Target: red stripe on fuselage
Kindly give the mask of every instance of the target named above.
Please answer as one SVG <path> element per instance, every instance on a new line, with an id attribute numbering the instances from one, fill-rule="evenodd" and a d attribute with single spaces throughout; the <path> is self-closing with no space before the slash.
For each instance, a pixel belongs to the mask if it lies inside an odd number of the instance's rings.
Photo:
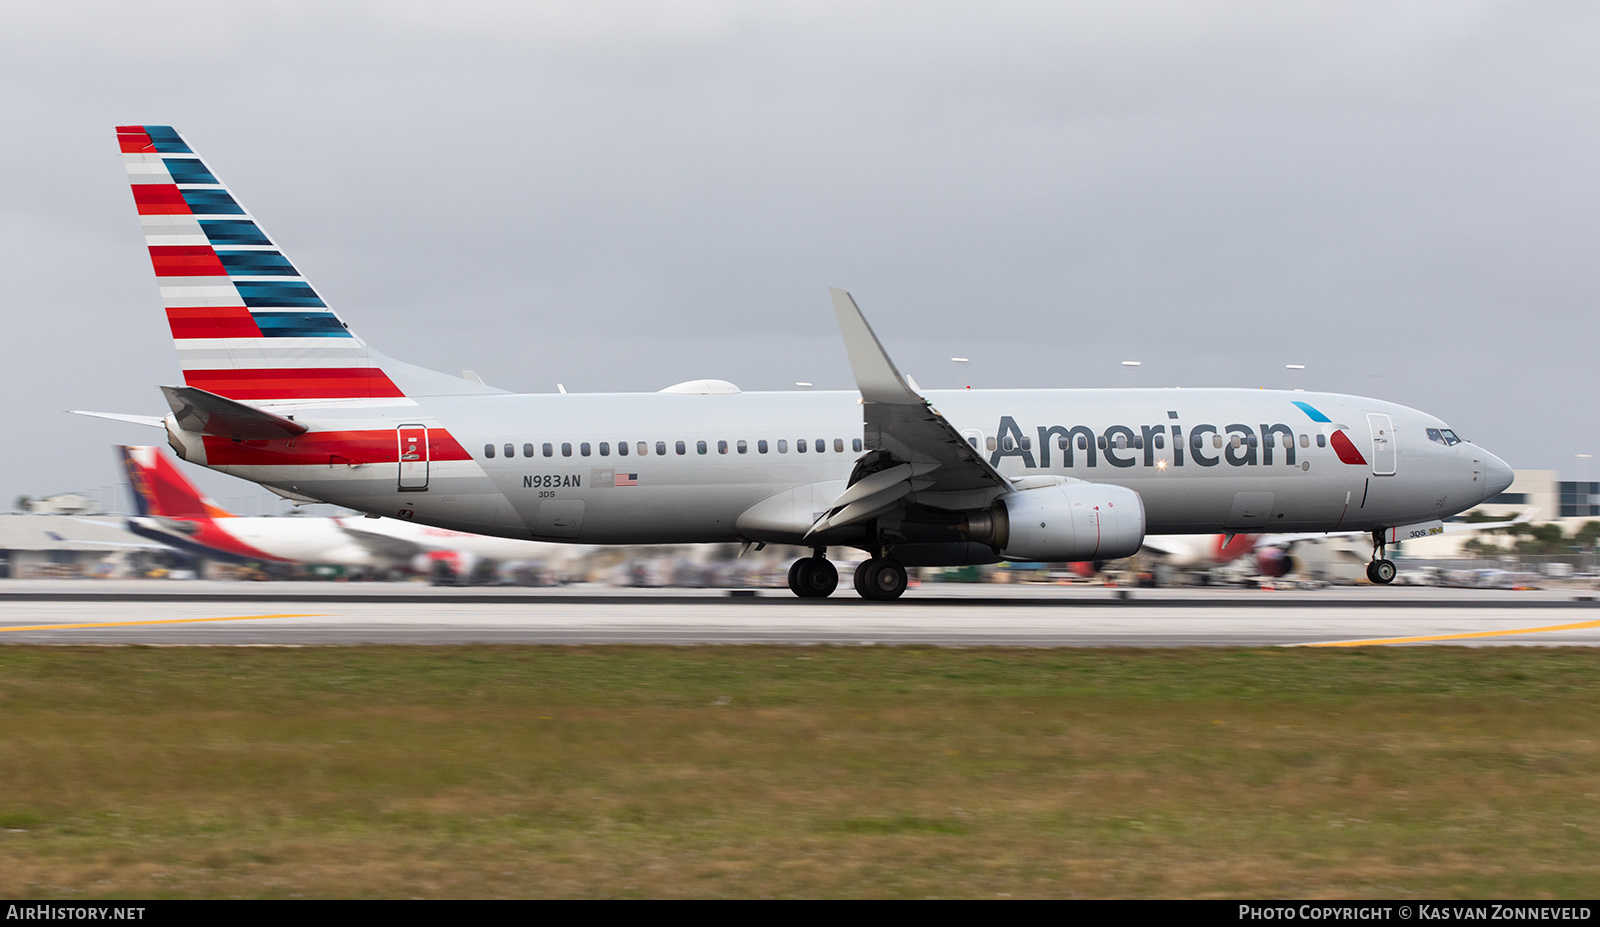
<path id="1" fill-rule="evenodd" d="M 1343 430 L 1336 430 L 1331 435 L 1329 439 L 1339 458 L 1345 464 L 1366 466 L 1367 462 Z"/>
<path id="2" fill-rule="evenodd" d="M 179 246 L 150 246 L 149 250 L 156 277 L 176 277 L 227 276 L 227 272 L 212 247 L 201 245 L 183 245 Z"/>
<path id="3" fill-rule="evenodd" d="M 262 337 L 261 331 L 247 308 L 242 306 L 232 307 L 168 307 L 166 311 L 172 335 L 176 339 L 245 337 Z"/>
<path id="4" fill-rule="evenodd" d="M 186 384 L 237 400 L 352 398 L 400 398 L 405 394 L 378 368 L 350 368 L 202 369 L 184 371 Z"/>
<path id="5" fill-rule="evenodd" d="M 223 438 L 204 436 L 207 465 L 212 466 L 235 465 L 261 466 L 308 465 L 322 466 L 398 462 L 398 444 L 395 429 L 380 430 L 309 432 L 292 439 L 236 442 Z M 429 428 L 428 433 L 428 456 L 431 461 L 466 460 L 471 457 L 447 431 Z"/>
<path id="6" fill-rule="evenodd" d="M 139 215 L 190 215 L 191 211 L 180 190 L 173 184 L 133 184 L 132 189 Z"/>

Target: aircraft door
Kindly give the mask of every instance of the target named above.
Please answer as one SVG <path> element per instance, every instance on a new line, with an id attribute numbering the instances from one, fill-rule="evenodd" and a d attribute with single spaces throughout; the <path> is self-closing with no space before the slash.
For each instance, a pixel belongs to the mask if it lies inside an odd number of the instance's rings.
<path id="1" fill-rule="evenodd" d="M 1369 413 L 1368 418 L 1372 437 L 1373 475 L 1395 475 L 1397 466 L 1397 455 L 1394 431 L 1390 416 L 1385 414 Z"/>
<path id="2" fill-rule="evenodd" d="M 429 457 L 426 426 L 420 425 L 401 425 L 397 430 L 399 467 L 398 472 L 398 490 L 403 491 L 424 491 L 428 490 L 429 470 Z"/>

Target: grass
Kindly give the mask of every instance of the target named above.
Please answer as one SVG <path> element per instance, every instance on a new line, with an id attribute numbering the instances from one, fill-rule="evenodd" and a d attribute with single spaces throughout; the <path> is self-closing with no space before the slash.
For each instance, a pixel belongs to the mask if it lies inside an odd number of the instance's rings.
<path id="1" fill-rule="evenodd" d="M 8 897 L 924 897 L 1068 896 L 1167 897 L 1595 897 L 1600 887 L 1600 650 L 1519 648 L 1083 650 L 727 647 L 84 648 L 0 646 L 0 895 Z"/>

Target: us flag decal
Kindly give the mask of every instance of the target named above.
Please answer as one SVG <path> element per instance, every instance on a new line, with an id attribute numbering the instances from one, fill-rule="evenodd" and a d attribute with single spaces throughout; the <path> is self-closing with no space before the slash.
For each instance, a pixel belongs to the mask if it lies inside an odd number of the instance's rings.
<path id="1" fill-rule="evenodd" d="M 632 473 L 626 474 L 617 472 L 614 476 L 614 487 L 628 487 L 637 486 L 637 473 Z"/>

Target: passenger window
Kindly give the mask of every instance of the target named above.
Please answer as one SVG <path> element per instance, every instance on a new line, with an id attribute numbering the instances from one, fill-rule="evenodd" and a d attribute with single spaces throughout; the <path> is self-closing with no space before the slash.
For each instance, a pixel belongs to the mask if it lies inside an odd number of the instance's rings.
<path id="1" fill-rule="evenodd" d="M 1057 435 L 1057 442 L 1058 450 L 1066 450 L 1068 446 L 1068 437 L 1065 435 Z"/>
<path id="2" fill-rule="evenodd" d="M 587 442 L 582 442 L 580 445 L 580 452 L 581 456 L 587 457 L 591 455 L 591 445 Z"/>
<path id="3" fill-rule="evenodd" d="M 1102 435 L 1097 438 L 1097 445 L 1100 450 L 1105 450 L 1107 447 L 1107 441 L 1106 437 Z"/>
<path id="4" fill-rule="evenodd" d="M 1195 450 L 1199 450 L 1203 448 L 1203 434 L 1192 434 L 1190 440 L 1191 448 Z"/>
<path id="5" fill-rule="evenodd" d="M 504 456 L 508 458 L 513 458 L 515 454 L 514 444 L 508 443 L 503 446 Z"/>
<path id="6" fill-rule="evenodd" d="M 553 445 L 550 443 L 544 443 L 542 446 L 542 452 L 543 456 L 548 458 L 553 456 Z"/>
<path id="7" fill-rule="evenodd" d="M 748 445 L 746 441 L 741 439 L 737 441 L 736 446 L 737 453 L 742 454 L 746 454 L 748 451 Z"/>
<path id="8" fill-rule="evenodd" d="M 986 449 L 991 452 L 997 449 L 996 439 L 993 437 L 987 437 L 985 440 Z"/>
<path id="9" fill-rule="evenodd" d="M 863 449 L 863 443 L 861 438 L 857 438 L 852 440 L 852 448 L 854 452 L 861 452 Z"/>
<path id="10" fill-rule="evenodd" d="M 787 439 L 779 439 L 777 442 L 777 452 L 781 454 L 783 453 L 787 453 L 788 449 Z"/>
<path id="11" fill-rule="evenodd" d="M 698 454 L 703 455 L 707 454 L 708 450 L 707 442 L 704 440 L 700 440 L 696 442 L 696 449 Z"/>
<path id="12" fill-rule="evenodd" d="M 530 443 L 525 443 L 523 446 L 523 457 L 534 457 L 534 446 Z"/>
<path id="13" fill-rule="evenodd" d="M 761 438 L 757 443 L 757 449 L 760 454 L 767 454 L 769 451 L 769 446 L 767 440 Z"/>
<path id="14" fill-rule="evenodd" d="M 637 443 L 637 452 L 639 456 L 648 456 L 649 446 L 647 442 L 641 441 Z M 665 449 L 664 444 L 658 444 L 658 453 L 664 455 Z"/>
<path id="15" fill-rule="evenodd" d="M 1309 447 L 1309 436 L 1303 433 L 1299 437 L 1299 443 L 1301 448 L 1305 448 Z"/>
<path id="16" fill-rule="evenodd" d="M 675 443 L 675 450 L 677 455 L 682 455 L 686 454 L 686 446 L 685 442 L 680 440 Z"/>
<path id="17" fill-rule="evenodd" d="M 1031 439 L 1028 435 L 1021 438 L 1021 446 L 1023 450 L 1031 450 Z"/>
<path id="18" fill-rule="evenodd" d="M 978 446 L 978 441 L 977 437 L 973 436 L 969 436 L 967 439 L 968 442 L 975 450 Z"/>
<path id="19" fill-rule="evenodd" d="M 610 456 L 610 446 L 609 442 L 600 442 L 598 446 L 599 454 L 601 456 Z"/>
<path id="20" fill-rule="evenodd" d="M 796 451 L 799 453 L 806 453 L 808 447 L 805 439 L 800 439 L 796 441 Z"/>
<path id="21" fill-rule="evenodd" d="M 563 442 L 561 446 L 561 452 L 563 457 L 572 457 L 572 444 L 569 442 Z"/>
<path id="22" fill-rule="evenodd" d="M 1212 434 L 1212 440 L 1213 448 L 1218 449 L 1223 448 L 1223 438 L 1221 434 Z"/>
<path id="23" fill-rule="evenodd" d="M 1258 443 L 1257 435 L 1250 435 L 1245 438 L 1245 442 L 1249 447 L 1253 448 L 1257 447 Z"/>
<path id="24" fill-rule="evenodd" d="M 484 454 L 485 458 L 491 459 L 495 457 L 495 447 L 491 444 L 486 444 L 484 448 Z"/>
<path id="25" fill-rule="evenodd" d="M 1001 439 L 1001 446 L 1003 450 L 1009 452 L 1014 450 L 1015 446 L 1014 439 L 1008 435 Z"/>
<path id="26" fill-rule="evenodd" d="M 840 453 L 844 452 L 844 446 L 843 439 L 837 438 L 833 441 L 834 451 Z"/>
<path id="27" fill-rule="evenodd" d="M 1079 434 L 1077 438 L 1077 445 L 1079 450 L 1087 450 L 1088 446 L 1087 439 L 1087 435 Z"/>
<path id="28" fill-rule="evenodd" d="M 1235 434 L 1229 435 L 1229 441 L 1232 447 L 1236 449 L 1242 446 L 1243 440 L 1241 435 Z"/>
<path id="29" fill-rule="evenodd" d="M 826 450 L 825 439 L 815 439 L 815 452 L 822 453 Z"/>
<path id="30" fill-rule="evenodd" d="M 1326 435 L 1319 433 L 1316 437 L 1316 443 L 1317 447 L 1322 448 L 1326 446 Z"/>
<path id="31" fill-rule="evenodd" d="M 664 441 L 658 441 L 656 444 L 656 454 L 659 456 L 666 456 L 666 445 Z M 677 453 L 682 453 L 681 446 Z"/>
<path id="32" fill-rule="evenodd" d="M 725 440 L 719 440 L 717 444 L 718 454 L 728 454 L 728 442 Z"/>
<path id="33" fill-rule="evenodd" d="M 1161 434 L 1157 434 L 1153 436 L 1154 447 L 1159 450 L 1165 448 L 1165 436 Z"/>
<path id="34" fill-rule="evenodd" d="M 619 456 L 628 456 L 629 452 L 629 447 L 626 441 L 619 441 L 617 444 L 617 452 Z"/>
<path id="35" fill-rule="evenodd" d="M 1115 441 L 1116 449 L 1121 450 L 1127 449 L 1128 445 L 1127 435 L 1123 434 L 1118 434 Z"/>

